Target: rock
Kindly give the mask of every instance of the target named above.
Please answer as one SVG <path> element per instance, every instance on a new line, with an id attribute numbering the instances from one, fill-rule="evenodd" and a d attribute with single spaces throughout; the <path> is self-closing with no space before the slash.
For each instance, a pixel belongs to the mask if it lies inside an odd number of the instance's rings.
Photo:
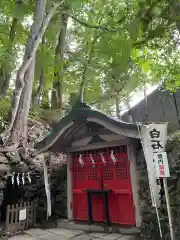
<path id="1" fill-rule="evenodd" d="M 40 222 L 46 218 L 47 214 L 47 202 L 45 190 L 44 185 L 44 180 L 43 169 L 42 164 L 44 160 L 44 156 L 41 154 L 33 158 L 31 152 L 25 149 L 19 149 L 18 152 L 12 152 L 6 153 L 6 156 L 0 153 L 0 204 L 3 199 L 3 196 L 1 196 L 2 191 L 1 190 L 5 188 L 8 178 L 12 176 L 12 172 L 20 173 L 24 173 L 29 172 L 31 176 L 32 182 L 26 182 L 26 184 L 18 189 L 22 194 L 20 198 L 17 201 L 38 198 L 38 202 L 37 217 Z M 67 177 L 66 166 L 62 163 L 66 161 L 66 155 L 62 154 L 57 155 L 53 154 L 52 162 L 48 166 L 49 180 L 52 196 L 51 194 L 52 204 L 52 216 L 57 216 L 67 217 L 67 204 L 66 181 Z M 34 136 L 37 140 L 36 132 Z M 39 133 L 41 135 L 42 128 Z M 31 137 L 28 139 L 32 140 L 32 138 Z M 15 188 L 13 192 L 16 192 Z"/>
<path id="2" fill-rule="evenodd" d="M 19 154 L 17 152 L 12 158 L 12 163 L 17 164 L 21 162 L 21 158 Z"/>
<path id="3" fill-rule="evenodd" d="M 4 199 L 4 195 L 2 189 L 0 192 L 0 206 L 1 206 Z"/>
<path id="4" fill-rule="evenodd" d="M 23 162 L 18 163 L 20 164 L 12 164 L 11 167 L 11 172 L 15 172 L 24 173 L 28 172 L 29 170 L 28 166 Z"/>
<path id="5" fill-rule="evenodd" d="M 56 198 L 56 202 L 59 202 L 63 200 L 65 198 L 63 196 L 59 195 L 57 195 Z"/>
<path id="6" fill-rule="evenodd" d="M 0 164 L 3 163 L 3 164 L 7 164 L 8 163 L 8 159 L 3 155 L 1 153 L 0 158 Z"/>
<path id="7" fill-rule="evenodd" d="M 44 160 L 44 155 L 42 154 L 40 154 L 36 156 L 34 160 L 36 163 L 37 164 L 40 166 L 42 166 L 42 164 Z"/>
<path id="8" fill-rule="evenodd" d="M 27 199 L 35 197 L 36 194 L 32 192 L 26 191 L 28 192 L 25 192 L 24 198 L 28 198 Z"/>
<path id="9" fill-rule="evenodd" d="M 20 168 L 19 172 L 28 172 L 29 168 L 28 167 L 25 163 L 21 161 L 19 165 L 19 170 Z"/>
<path id="10" fill-rule="evenodd" d="M 16 152 L 7 152 L 6 155 L 9 160 L 12 161 L 13 159 L 16 154 Z"/>
<path id="11" fill-rule="evenodd" d="M 5 164 L 0 164 L 0 176 L 4 176 L 4 174 L 9 172 L 10 170 L 10 166 Z"/>
<path id="12" fill-rule="evenodd" d="M 0 189 L 4 189 L 6 184 L 5 183 L 2 179 L 0 182 Z"/>

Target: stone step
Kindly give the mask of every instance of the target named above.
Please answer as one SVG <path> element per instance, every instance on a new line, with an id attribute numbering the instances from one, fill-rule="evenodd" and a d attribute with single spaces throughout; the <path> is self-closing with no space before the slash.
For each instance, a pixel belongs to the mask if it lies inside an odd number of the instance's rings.
<path id="1" fill-rule="evenodd" d="M 91 225 L 86 224 L 88 223 L 82 222 L 78 222 L 70 221 L 66 219 L 58 219 L 57 222 L 57 227 L 71 230 L 81 230 L 87 232 L 112 233 L 120 233 L 126 235 L 139 235 L 141 232 L 139 228 L 134 227 L 124 228 L 114 224 L 110 227 L 107 227 L 106 224 L 98 224 L 98 223 Z"/>
<path id="2" fill-rule="evenodd" d="M 44 229 L 44 230 L 36 228 L 37 229 L 30 229 L 19 235 L 9 238 L 7 239 L 10 240 L 72 240 L 121 240 L 139 240 L 139 236 L 137 235 L 125 235 L 118 233 L 88 233 L 84 231 L 71 230 L 59 228 Z"/>

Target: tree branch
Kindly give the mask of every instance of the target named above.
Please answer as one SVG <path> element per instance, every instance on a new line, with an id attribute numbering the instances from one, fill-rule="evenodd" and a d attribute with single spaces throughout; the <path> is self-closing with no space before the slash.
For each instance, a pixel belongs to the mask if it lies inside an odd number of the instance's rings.
<path id="1" fill-rule="evenodd" d="M 6 153 L 7 152 L 13 152 L 18 151 L 18 143 L 15 144 L 9 147 L 5 148 L 0 147 L 0 152 Z"/>
<path id="2" fill-rule="evenodd" d="M 19 77 L 21 81 L 22 83 L 23 81 L 21 80 L 23 80 L 25 73 L 27 70 L 32 61 L 33 57 L 37 50 L 39 46 L 43 36 L 48 26 L 50 21 L 56 10 L 60 4 L 61 3 L 57 4 L 57 2 L 50 10 L 49 12 L 44 18 L 43 22 L 35 39 L 34 44 L 33 44 L 31 53 L 28 58 L 29 59 L 25 59 L 22 65 L 19 70 Z"/>
<path id="3" fill-rule="evenodd" d="M 167 31 L 167 27 L 166 26 L 159 28 L 159 27 L 158 25 L 155 29 L 150 31 L 145 38 L 134 42 L 133 45 L 133 46 L 138 47 L 148 42 L 149 41 L 154 40 L 156 38 L 160 37 L 165 33 L 163 32 Z M 156 30 L 160 29 L 159 30 L 159 31 Z"/>
<path id="4" fill-rule="evenodd" d="M 91 46 L 90 50 L 89 50 L 87 63 L 84 64 L 84 68 L 82 74 L 82 81 L 80 85 L 80 99 L 82 103 L 83 101 L 84 85 L 85 84 L 87 69 L 88 71 L 88 66 L 90 63 L 92 59 L 93 49 L 96 42 L 98 38 L 98 37 L 97 33 L 93 40 Z"/>
<path id="5" fill-rule="evenodd" d="M 15 16 L 12 20 L 12 25 L 11 23 L 9 37 L 12 43 L 14 40 L 16 35 L 16 31 L 18 22 L 18 18 L 16 17 Z M 16 8 L 21 8 L 21 6 L 23 3 L 23 1 L 21 0 L 16 0 Z"/>
<path id="6" fill-rule="evenodd" d="M 120 28 L 113 28 L 112 26 L 112 28 L 100 25 L 92 25 L 89 23 L 85 22 L 82 20 L 75 17 L 75 16 L 68 12 L 64 11 L 62 12 L 68 15 L 68 16 L 80 24 L 84 26 L 89 28 L 101 30 L 111 32 L 118 32 L 123 29 Z M 124 22 L 122 21 L 126 19 L 124 18 L 123 18 L 121 22 Z"/>

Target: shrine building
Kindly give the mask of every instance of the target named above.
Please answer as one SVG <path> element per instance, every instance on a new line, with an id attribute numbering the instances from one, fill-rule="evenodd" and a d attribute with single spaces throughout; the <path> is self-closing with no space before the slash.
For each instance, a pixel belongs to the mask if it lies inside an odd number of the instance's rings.
<path id="1" fill-rule="evenodd" d="M 84 103 L 78 101 L 74 106 L 69 113 L 64 117 L 54 126 L 49 134 L 40 142 L 35 145 L 35 147 L 39 153 L 50 151 L 56 153 L 66 153 L 68 157 L 67 168 L 67 205 L 68 219 L 76 221 L 88 221 L 90 225 L 94 222 L 104 222 L 108 225 L 113 224 L 140 227 L 141 223 L 140 205 L 138 193 L 139 186 L 138 181 L 138 176 L 136 164 L 136 146 L 139 141 L 139 136 L 136 124 L 124 122 L 113 118 L 97 110 L 93 109 Z"/>

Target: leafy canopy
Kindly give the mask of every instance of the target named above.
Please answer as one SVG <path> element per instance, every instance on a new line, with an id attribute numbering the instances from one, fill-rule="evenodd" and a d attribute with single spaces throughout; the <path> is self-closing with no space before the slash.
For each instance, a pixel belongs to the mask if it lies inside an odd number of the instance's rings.
<path id="1" fill-rule="evenodd" d="M 167 88 L 173 91 L 178 89 L 180 85 L 179 33 L 180 27 L 180 20 L 178 12 L 179 6 L 177 2 L 166 0 L 134 0 L 130 1 L 124 0 L 73 0 L 75 1 L 65 0 L 63 6 L 58 11 L 52 20 L 45 34 L 43 42 L 38 50 L 36 60 L 36 69 L 33 94 L 36 96 L 40 83 L 42 86 L 40 93 L 40 101 L 36 102 L 36 108 L 51 108 L 51 95 L 53 90 L 54 72 L 59 71 L 62 82 L 63 106 L 65 112 L 69 108 L 68 105 L 73 103 L 78 97 L 81 83 L 83 82 L 84 88 L 84 101 L 93 104 L 107 112 L 111 111 L 117 97 L 123 99 L 129 95 L 132 91 L 142 87 L 147 83 L 160 84 L 164 82 Z M 19 61 L 19 53 L 25 46 L 29 32 L 30 24 L 35 5 L 34 1 L 30 0 L 22 1 L 13 0 L 9 1 L 0 1 L 0 66 L 11 72 L 15 70 Z M 58 66 L 55 63 L 55 53 L 59 36 L 63 27 L 62 15 L 68 15 L 68 25 L 65 43 L 65 53 Z M 13 29 L 13 23 L 15 19 L 17 23 Z M 13 40 L 11 35 L 13 30 Z M 43 82 L 41 77 L 43 72 Z"/>

